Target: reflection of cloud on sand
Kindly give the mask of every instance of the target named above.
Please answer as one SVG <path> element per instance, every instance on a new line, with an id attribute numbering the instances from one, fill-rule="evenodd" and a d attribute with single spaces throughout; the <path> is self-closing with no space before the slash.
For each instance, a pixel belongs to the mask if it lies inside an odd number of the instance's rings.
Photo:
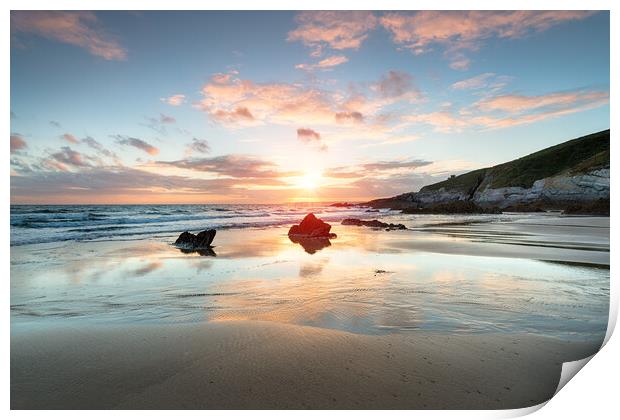
<path id="1" fill-rule="evenodd" d="M 148 274 L 157 270 L 163 266 L 163 263 L 160 261 L 152 261 L 154 262 L 150 262 L 143 266 L 139 268 L 132 271 L 131 274 L 137 276 L 143 276 Z"/>
<path id="2" fill-rule="evenodd" d="M 315 276 L 319 274 L 323 271 L 324 266 L 329 262 L 329 259 L 325 258 L 318 260 L 314 262 L 306 263 L 301 265 L 299 271 L 299 277 L 303 277 L 303 278 Z"/>

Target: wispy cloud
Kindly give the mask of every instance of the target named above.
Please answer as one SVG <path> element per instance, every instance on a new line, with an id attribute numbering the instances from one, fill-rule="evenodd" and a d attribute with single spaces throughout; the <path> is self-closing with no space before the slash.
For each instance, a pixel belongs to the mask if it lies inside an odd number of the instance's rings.
<path id="1" fill-rule="evenodd" d="M 486 94 L 497 91 L 505 87 L 512 78 L 508 76 L 499 76 L 494 73 L 488 72 L 467 79 L 461 80 L 452 84 L 451 88 L 455 90 L 477 90 L 484 89 Z"/>
<path id="2" fill-rule="evenodd" d="M 172 106 L 178 106 L 182 105 L 185 101 L 187 97 L 183 94 L 176 94 L 168 97 L 160 98 L 161 101 L 168 104 Z"/>
<path id="3" fill-rule="evenodd" d="M 274 178 L 297 175 L 297 172 L 287 172 L 281 171 L 275 163 L 253 156 L 233 154 L 206 158 L 193 158 L 174 161 L 157 161 L 156 165 L 171 166 L 178 168 L 243 179 L 244 178 Z"/>
<path id="4" fill-rule="evenodd" d="M 358 49 L 368 36 L 368 32 L 375 28 L 377 24 L 377 19 L 371 12 L 361 11 L 308 11 L 299 13 L 295 19 L 299 26 L 288 34 L 288 41 L 299 41 L 309 47 L 313 48 L 314 56 L 320 55 L 323 48 L 328 47 L 335 50 Z"/>
<path id="5" fill-rule="evenodd" d="M 492 37 L 505 38 L 520 38 L 532 33 L 544 31 L 556 25 L 569 21 L 583 19 L 595 13 L 591 11 L 420 11 L 413 13 L 403 12 L 387 13 L 380 18 L 380 24 L 390 32 L 395 43 L 409 49 L 415 54 L 419 54 L 429 51 L 435 45 L 440 45 L 446 49 L 445 53 L 453 68 L 463 70 L 469 68 L 470 60 L 464 54 L 464 50 L 476 51 L 485 40 Z"/>
<path id="6" fill-rule="evenodd" d="M 78 144 L 79 142 L 79 140 L 73 135 L 69 133 L 66 133 L 62 135 L 61 134 L 60 138 L 72 144 Z"/>
<path id="7" fill-rule="evenodd" d="M 480 100 L 471 106 L 460 109 L 458 113 L 447 111 L 439 111 L 427 113 L 421 113 L 405 116 L 401 119 L 408 123 L 426 124 L 432 126 L 436 131 L 446 133 L 458 133 L 468 128 L 485 129 L 497 129 L 538 122 L 544 120 L 596 108 L 609 103 L 609 92 L 579 90 L 568 92 L 557 92 L 540 95 L 502 95 L 490 96 Z"/>
<path id="8" fill-rule="evenodd" d="M 187 146 L 187 153 L 189 154 L 193 153 L 208 154 L 212 151 L 211 150 L 209 143 L 205 140 L 194 138 L 193 138 L 191 143 Z"/>
<path id="9" fill-rule="evenodd" d="M 116 139 L 118 144 L 131 146 L 135 148 L 139 149 L 153 156 L 159 154 L 159 149 L 143 140 L 133 137 L 118 135 L 112 136 Z"/>
<path id="10" fill-rule="evenodd" d="M 127 56 L 127 51 L 113 37 L 103 30 L 95 14 L 91 12 L 79 11 L 75 12 L 61 11 L 11 11 L 11 33 L 30 33 L 50 39 L 84 48 L 92 54 L 108 60 L 124 60 Z"/>
<path id="11" fill-rule="evenodd" d="M 310 71 L 311 70 L 320 69 L 327 70 L 339 65 L 344 64 L 350 60 L 345 56 L 340 55 L 338 56 L 331 56 L 326 58 L 322 60 L 317 63 L 311 64 L 303 63 L 305 64 L 299 64 L 294 67 L 298 69 Z"/>

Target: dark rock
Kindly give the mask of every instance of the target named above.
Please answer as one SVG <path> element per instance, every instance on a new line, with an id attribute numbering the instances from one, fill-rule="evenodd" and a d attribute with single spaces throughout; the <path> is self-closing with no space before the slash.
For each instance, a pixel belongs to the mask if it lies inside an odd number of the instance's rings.
<path id="1" fill-rule="evenodd" d="M 542 212 L 546 212 L 543 208 L 537 204 L 533 203 L 529 204 L 518 204 L 510 205 L 506 207 L 502 208 L 502 211 L 507 212 L 524 212 L 529 213 Z"/>
<path id="2" fill-rule="evenodd" d="M 337 202 L 339 203 L 334 203 L 329 206 L 333 207 L 355 207 L 356 205 L 356 204 L 345 202 Z"/>
<path id="3" fill-rule="evenodd" d="M 375 228 L 386 228 L 386 230 L 407 230 L 406 226 L 402 224 L 385 223 L 378 220 L 363 220 L 351 218 L 347 218 L 349 219 L 344 219 L 340 224 L 344 225 L 365 226 Z"/>
<path id="4" fill-rule="evenodd" d="M 610 216 L 610 199 L 600 199 L 594 202 L 580 203 L 574 203 L 569 205 L 564 209 L 563 214 L 572 215 L 582 215 L 605 216 Z"/>
<path id="5" fill-rule="evenodd" d="M 209 248 L 216 234 L 216 230 L 211 229 L 200 232 L 196 235 L 186 231 L 181 234 L 175 242 L 175 246 L 176 245 L 186 248 L 198 249 L 203 248 Z"/>
<path id="6" fill-rule="evenodd" d="M 330 233 L 331 225 L 317 218 L 310 212 L 302 221 L 299 225 L 293 225 L 290 229 L 288 233 L 289 236 L 295 236 L 313 238 L 333 238 L 337 237 L 334 233 Z"/>

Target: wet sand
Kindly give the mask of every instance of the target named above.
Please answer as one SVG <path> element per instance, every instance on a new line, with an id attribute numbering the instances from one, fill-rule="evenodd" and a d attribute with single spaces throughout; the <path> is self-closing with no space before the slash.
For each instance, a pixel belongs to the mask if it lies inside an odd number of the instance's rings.
<path id="1" fill-rule="evenodd" d="M 403 221 L 416 229 L 392 232 L 336 225 L 337 238 L 326 243 L 292 243 L 284 228 L 225 230 L 218 232 L 212 254 L 185 253 L 170 245 L 173 236 L 142 240 L 73 242 L 19 246 L 11 248 L 11 405 L 13 409 L 58 408 L 303 408 L 464 409 L 523 408 L 544 402 L 554 394 L 563 362 L 585 358 L 598 350 L 605 334 L 609 301 L 609 218 L 564 218 L 525 215 L 503 221 L 423 225 L 429 218 Z"/>
<path id="2" fill-rule="evenodd" d="M 36 333 L 13 334 L 11 348 L 11 408 L 48 409 L 268 409 L 467 409 L 520 408 L 538 404 L 552 397 L 559 380 L 562 362 L 585 357 L 595 352 L 601 343 L 567 342 L 534 335 L 439 335 L 419 333 L 373 336 L 352 334 L 340 331 L 267 322 L 250 321 L 196 324 L 118 327 L 59 326 Z"/>

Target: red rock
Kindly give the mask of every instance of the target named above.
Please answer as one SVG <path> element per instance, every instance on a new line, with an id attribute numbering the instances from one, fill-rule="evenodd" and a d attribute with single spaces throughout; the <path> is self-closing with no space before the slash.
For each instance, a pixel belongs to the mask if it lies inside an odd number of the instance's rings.
<path id="1" fill-rule="evenodd" d="M 288 233 L 289 236 L 301 236 L 313 238 L 335 238 L 336 234 L 330 233 L 331 225 L 317 218 L 310 212 L 302 221 L 299 225 L 293 225 L 290 229 Z"/>

